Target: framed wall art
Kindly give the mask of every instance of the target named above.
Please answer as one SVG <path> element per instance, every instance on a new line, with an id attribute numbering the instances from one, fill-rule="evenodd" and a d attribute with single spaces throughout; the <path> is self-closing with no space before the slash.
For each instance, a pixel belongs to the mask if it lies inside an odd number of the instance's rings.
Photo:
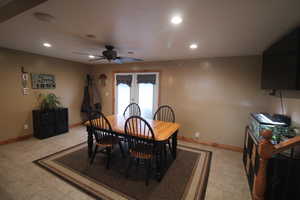
<path id="1" fill-rule="evenodd" d="M 55 76 L 50 74 L 37 74 L 31 73 L 32 87 L 32 89 L 55 89 L 56 87 Z"/>

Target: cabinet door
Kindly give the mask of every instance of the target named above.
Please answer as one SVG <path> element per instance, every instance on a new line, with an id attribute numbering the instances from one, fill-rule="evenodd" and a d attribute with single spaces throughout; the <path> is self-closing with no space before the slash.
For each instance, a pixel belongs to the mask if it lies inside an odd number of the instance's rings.
<path id="1" fill-rule="evenodd" d="M 40 118 L 39 135 L 40 137 L 38 138 L 47 138 L 52 136 L 55 135 L 55 112 L 41 112 L 40 114 Z"/>
<path id="2" fill-rule="evenodd" d="M 68 109 L 61 109 L 57 111 L 56 112 L 56 117 L 55 115 L 56 121 L 56 133 L 58 134 L 68 132 Z"/>
<path id="3" fill-rule="evenodd" d="M 268 200 L 294 200 L 298 199 L 299 195 L 300 185 L 299 187 L 300 171 L 299 173 L 300 165 L 300 160 L 288 158 L 281 155 L 277 155 L 268 161 L 267 176 L 267 185 L 265 199 Z"/>

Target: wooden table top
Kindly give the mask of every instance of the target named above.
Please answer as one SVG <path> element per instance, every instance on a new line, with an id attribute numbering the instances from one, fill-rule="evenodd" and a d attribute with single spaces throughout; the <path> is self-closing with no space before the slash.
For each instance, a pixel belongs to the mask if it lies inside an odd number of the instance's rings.
<path id="1" fill-rule="evenodd" d="M 157 141 L 163 141 L 168 139 L 169 138 L 178 130 L 180 126 L 178 123 L 174 123 L 161 121 L 149 119 L 146 119 L 146 120 L 149 124 L 153 130 L 155 139 Z M 113 131 L 120 134 L 125 134 L 125 130 L 124 129 L 126 118 L 122 115 L 109 115 L 111 116 L 107 116 L 107 118 L 109 121 L 111 125 Z M 87 127 L 89 124 L 88 120 L 85 124 Z"/>

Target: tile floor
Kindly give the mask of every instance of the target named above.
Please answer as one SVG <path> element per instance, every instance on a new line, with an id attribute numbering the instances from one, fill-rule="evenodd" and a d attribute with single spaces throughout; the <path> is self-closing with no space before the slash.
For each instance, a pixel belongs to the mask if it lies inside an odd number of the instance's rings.
<path id="1" fill-rule="evenodd" d="M 81 200 L 94 199 L 89 196 L 32 163 L 32 161 L 74 145 L 86 141 L 86 134 L 85 127 L 78 127 L 70 130 L 69 133 L 42 140 L 32 138 L 28 140 L 11 144 L 0 146 L 0 200 L 59 200 L 63 199 L 72 200 Z M 238 153 L 205 146 L 201 146 L 202 149 L 211 150 L 213 154 L 211 170 L 207 189 L 206 200 L 250 200 L 251 198 L 242 162 L 242 154 Z"/>

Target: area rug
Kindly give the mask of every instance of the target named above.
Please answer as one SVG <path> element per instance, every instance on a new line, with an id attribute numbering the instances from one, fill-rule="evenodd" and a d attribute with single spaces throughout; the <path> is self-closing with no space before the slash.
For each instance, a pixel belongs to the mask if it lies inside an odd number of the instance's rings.
<path id="1" fill-rule="evenodd" d="M 154 172 L 148 186 L 145 185 L 145 169 L 142 162 L 139 166 L 132 167 L 128 178 L 125 178 L 125 172 L 127 167 L 128 159 L 122 158 L 118 149 L 115 149 L 111 160 L 111 166 L 109 170 L 105 169 L 106 158 L 104 154 L 98 153 L 92 165 L 89 165 L 88 160 L 86 143 L 80 144 L 50 155 L 35 161 L 35 163 L 67 182 L 85 192 L 96 199 L 123 200 L 127 199 L 134 200 L 190 200 L 201 200 L 205 199 L 205 194 L 209 175 L 212 153 L 207 151 L 185 145 L 178 145 L 177 159 L 171 162 L 171 156 L 168 157 L 169 168 L 161 181 L 157 182 Z"/>

